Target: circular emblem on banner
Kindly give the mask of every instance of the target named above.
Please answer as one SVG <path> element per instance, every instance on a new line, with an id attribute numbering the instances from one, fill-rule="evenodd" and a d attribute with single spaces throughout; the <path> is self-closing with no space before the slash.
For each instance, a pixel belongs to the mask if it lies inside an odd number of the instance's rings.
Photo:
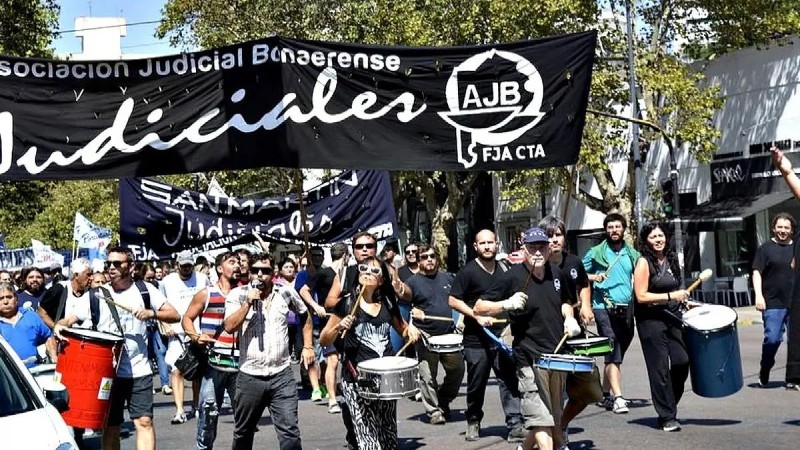
<path id="1" fill-rule="evenodd" d="M 513 52 L 492 49 L 473 56 L 456 66 L 447 82 L 445 92 L 449 111 L 437 113 L 456 130 L 459 162 L 466 168 L 473 167 L 480 159 L 484 162 L 532 159 L 545 154 L 541 146 L 515 142 L 542 120 L 543 81 L 538 71 L 530 61 Z M 469 136 L 467 143 L 462 136 Z"/>

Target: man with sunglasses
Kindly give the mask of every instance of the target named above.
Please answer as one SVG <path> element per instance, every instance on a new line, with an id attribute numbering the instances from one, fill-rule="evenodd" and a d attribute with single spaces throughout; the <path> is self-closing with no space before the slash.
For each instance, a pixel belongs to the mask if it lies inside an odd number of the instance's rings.
<path id="1" fill-rule="evenodd" d="M 134 263 L 133 254 L 126 247 L 114 247 L 109 249 L 106 264 L 111 283 L 99 289 L 99 319 L 96 325 L 98 331 L 124 335 L 125 343 L 117 370 L 116 378 L 111 388 L 111 403 L 107 424 L 102 437 L 102 448 L 108 450 L 120 450 L 120 426 L 123 421 L 125 405 L 136 428 L 136 450 L 154 450 L 156 446 L 155 430 L 152 422 L 153 414 L 153 374 L 147 357 L 148 353 L 146 341 L 147 331 L 147 321 L 155 319 L 163 322 L 176 323 L 181 317 L 156 287 L 149 283 L 143 283 L 149 296 L 150 308 L 146 308 L 145 299 L 133 279 Z M 79 322 L 92 320 L 90 302 L 84 302 L 73 309 L 72 314 L 59 321 L 54 329 L 54 333 L 60 340 L 63 329 Z M 111 296 L 105 301 L 105 295 Z"/>
<path id="2" fill-rule="evenodd" d="M 348 267 L 343 279 L 338 273 L 335 278 L 325 302 L 325 308 L 329 310 L 334 309 L 340 300 L 343 293 L 347 293 L 351 287 L 358 283 L 358 271 L 357 265 Z M 377 239 L 373 234 L 366 232 L 358 232 L 353 236 L 352 243 L 353 255 L 358 265 L 368 258 L 376 256 L 377 244 Z M 380 289 L 392 298 L 392 300 L 396 300 L 395 289 L 393 288 L 391 279 L 386 279 L 382 281 Z"/>
<path id="3" fill-rule="evenodd" d="M 419 383 L 423 405 L 429 418 L 429 422 L 434 425 L 444 424 L 451 414 L 449 405 L 457 396 L 465 372 L 463 352 L 440 353 L 431 351 L 427 348 L 429 338 L 454 333 L 456 327 L 452 321 L 432 320 L 424 318 L 427 316 L 452 317 L 452 310 L 448 302 L 448 298 L 454 276 L 450 273 L 439 271 L 439 258 L 435 249 L 427 245 L 419 245 L 419 261 L 420 271 L 406 281 L 410 292 L 410 300 L 413 307 L 411 313 L 414 318 L 414 325 L 420 330 L 422 337 L 416 348 L 419 362 Z M 440 387 L 437 381 L 438 366 L 440 362 L 445 371 L 444 379 Z"/>
<path id="4" fill-rule="evenodd" d="M 224 332 L 224 322 L 226 297 L 238 282 L 240 269 L 240 256 L 233 252 L 224 252 L 216 257 L 215 266 L 218 276 L 217 283 L 195 294 L 182 320 L 182 327 L 195 343 L 207 346 L 220 355 L 226 355 L 229 359 L 218 358 L 218 363 L 211 358 L 202 378 L 198 401 L 199 407 L 195 450 L 212 450 L 216 436 L 219 411 L 223 403 L 225 390 L 231 399 L 235 399 L 235 390 L 238 371 L 238 359 L 234 360 L 234 349 L 238 346 L 235 335 Z M 199 318 L 200 331 L 198 335 L 194 322 Z"/>
<path id="5" fill-rule="evenodd" d="M 265 408 L 269 408 L 271 418 L 282 450 L 302 448 L 298 422 L 298 398 L 295 378 L 290 363 L 287 314 L 290 308 L 303 318 L 303 349 L 301 353 L 302 362 L 307 368 L 315 359 L 312 343 L 312 324 L 305 305 L 292 285 L 276 287 L 272 285 L 273 259 L 265 255 L 256 259 L 250 267 L 251 283 L 233 290 L 227 295 L 224 326 L 226 332 L 232 334 L 240 331 L 240 348 L 239 373 L 234 401 L 234 430 L 232 450 L 252 449 L 255 430 Z"/>
<path id="6" fill-rule="evenodd" d="M 195 294 L 204 289 L 209 283 L 206 275 L 194 270 L 194 259 L 190 250 L 179 252 L 176 259 L 178 270 L 165 276 L 160 283 L 159 288 L 164 296 L 182 317 L 185 314 Z M 170 424 L 181 424 L 187 421 L 189 417 L 184 410 L 184 375 L 174 366 L 187 344 L 188 339 L 180 323 L 170 325 L 169 331 L 169 340 L 164 360 L 171 369 L 171 384 L 176 410 Z M 197 412 L 200 383 L 192 382 L 192 415 Z"/>
<path id="7" fill-rule="evenodd" d="M 404 256 L 405 264 L 398 269 L 398 276 L 402 282 L 406 282 L 410 277 L 419 272 L 419 263 L 417 255 L 419 251 L 419 243 L 413 242 L 407 245 L 404 252 Z"/>
<path id="8" fill-rule="evenodd" d="M 464 318 L 463 340 L 465 361 L 467 366 L 467 408 L 465 412 L 467 422 L 466 441 L 474 441 L 480 438 L 480 423 L 484 416 L 483 405 L 490 372 L 494 372 L 498 385 L 502 407 L 505 414 L 509 442 L 521 442 L 525 437 L 527 432 L 523 429 L 514 359 L 498 349 L 497 344 L 488 333 L 492 334 L 496 337 L 503 329 L 492 328 L 495 319 L 472 310 L 476 303 L 485 293 L 489 291 L 503 272 L 502 266 L 496 262 L 497 242 L 494 232 L 485 229 L 477 232 L 473 245 L 478 257 L 468 262 L 455 277 L 449 295 L 449 305 L 460 312 Z"/>

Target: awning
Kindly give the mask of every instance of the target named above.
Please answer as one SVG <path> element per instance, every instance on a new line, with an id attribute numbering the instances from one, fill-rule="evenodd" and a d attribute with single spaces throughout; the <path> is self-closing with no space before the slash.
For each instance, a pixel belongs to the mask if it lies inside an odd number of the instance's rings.
<path id="1" fill-rule="evenodd" d="M 743 229 L 743 222 L 744 218 L 793 198 L 793 193 L 785 191 L 780 191 L 752 197 L 731 198 L 703 203 L 686 211 L 681 210 L 681 222 L 685 232 L 703 232 L 728 230 L 733 231 Z"/>

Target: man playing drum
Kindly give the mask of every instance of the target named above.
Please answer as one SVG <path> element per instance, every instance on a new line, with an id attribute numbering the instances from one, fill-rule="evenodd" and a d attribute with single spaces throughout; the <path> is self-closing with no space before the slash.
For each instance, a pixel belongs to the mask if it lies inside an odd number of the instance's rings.
<path id="1" fill-rule="evenodd" d="M 579 310 L 580 317 L 584 324 L 590 324 L 594 319 L 591 306 L 591 295 L 588 278 L 581 261 L 578 257 L 565 251 L 565 240 L 566 232 L 564 222 L 559 218 L 551 216 L 541 220 L 538 225 L 548 234 L 550 254 L 548 261 L 559 268 L 566 278 L 566 283 L 562 287 L 570 300 L 577 300 L 572 307 Z M 602 399 L 599 372 L 595 367 L 591 373 L 577 372 L 568 373 L 566 377 L 566 391 L 568 402 L 564 408 L 559 427 L 555 432 L 561 432 L 563 447 L 568 444 L 568 424 L 589 405 Z"/>
<path id="2" fill-rule="evenodd" d="M 225 298 L 239 280 L 240 257 L 236 252 L 224 252 L 216 257 L 215 266 L 218 276 L 218 283 L 195 294 L 182 320 L 182 325 L 185 332 L 197 344 L 209 346 L 218 358 L 211 357 L 202 378 L 198 401 L 199 406 L 196 441 L 196 450 L 212 450 L 217 428 L 217 421 L 226 389 L 231 399 L 235 399 L 235 388 L 238 371 L 238 358 L 233 351 L 236 346 L 235 336 L 224 331 Z M 199 317 L 200 334 L 195 328 L 194 322 Z M 216 363 L 219 359 L 227 356 L 227 364 Z"/>
<path id="3" fill-rule="evenodd" d="M 272 287 L 273 261 L 271 257 L 264 255 L 256 259 L 249 268 L 253 278 L 251 284 L 234 289 L 226 296 L 224 329 L 231 334 L 241 331 L 239 369 L 234 401 L 234 430 L 232 450 L 252 449 L 255 430 L 265 408 L 269 408 L 271 419 L 277 433 L 281 450 L 302 449 L 298 420 L 298 397 L 295 379 L 290 364 L 287 314 L 290 308 L 300 315 L 303 323 L 303 338 L 302 363 L 308 366 L 313 362 L 314 354 L 312 343 L 312 324 L 304 303 L 292 286 Z"/>
<path id="4" fill-rule="evenodd" d="M 460 312 L 464 318 L 463 343 L 467 374 L 467 408 L 465 413 L 467 421 L 466 441 L 479 440 L 485 392 L 491 370 L 494 372 L 498 385 L 502 407 L 505 414 L 509 442 L 518 442 L 524 440 L 526 433 L 523 427 L 513 359 L 498 349 L 497 345 L 485 332 L 494 333 L 494 329 L 485 331 L 483 327 L 492 327 L 494 318 L 474 312 L 473 308 L 477 300 L 494 285 L 496 280 L 503 272 L 502 267 L 496 262 L 497 242 L 495 234 L 489 230 L 482 230 L 477 233 L 473 244 L 478 257 L 465 264 L 454 279 L 449 298 L 450 306 Z"/>
<path id="5" fill-rule="evenodd" d="M 454 275 L 438 270 L 438 254 L 434 248 L 424 244 L 418 246 L 419 272 L 406 281 L 410 291 L 410 300 L 413 307 L 412 314 L 416 328 L 420 330 L 423 342 L 417 345 L 417 357 L 420 362 L 419 369 L 419 383 L 423 404 L 431 424 L 444 424 L 450 413 L 449 404 L 456 398 L 465 371 L 461 340 L 461 335 L 454 334 L 455 327 L 453 321 L 442 320 L 452 318 L 452 310 L 447 302 Z M 444 336 L 458 337 L 458 348 L 440 352 L 429 345 L 430 339 Z M 437 381 L 438 366 L 440 362 L 445 371 L 444 379 L 440 387 Z M 426 319 L 426 315 L 436 317 L 438 320 Z"/>
<path id="6" fill-rule="evenodd" d="M 563 288 L 568 282 L 558 267 L 547 262 L 549 255 L 549 240 L 545 231 L 540 228 L 531 228 L 524 233 L 523 240 L 526 260 L 521 264 L 516 264 L 501 276 L 493 288 L 477 301 L 474 309 L 477 314 L 493 316 L 509 310 L 521 401 L 521 410 L 526 428 L 530 431 L 523 445 L 524 450 L 530 450 L 535 442 L 540 450 L 551 450 L 562 445 L 560 433 L 553 435 L 554 428 L 560 423 L 561 411 L 561 397 L 565 384 L 565 373 L 539 367 L 540 356 L 554 351 L 564 335 L 577 336 L 581 330 L 575 318 L 567 290 Z"/>
<path id="7" fill-rule="evenodd" d="M 147 321 L 154 319 L 170 323 L 178 322 L 180 315 L 166 300 L 159 290 L 149 283 L 143 283 L 149 296 L 150 308 L 146 308 L 144 297 L 133 279 L 134 261 L 132 253 L 125 247 L 109 248 L 106 264 L 111 282 L 105 287 L 99 288 L 98 296 L 102 297 L 108 294 L 111 298 L 99 300 L 99 316 L 96 326 L 98 331 L 125 336 L 125 343 L 117 369 L 116 378 L 112 384 L 110 396 L 111 402 L 107 424 L 102 437 L 102 448 L 106 450 L 120 450 L 120 426 L 123 421 L 123 413 L 126 405 L 136 429 L 136 450 L 154 450 L 156 446 L 155 430 L 152 422 L 153 412 L 153 375 L 147 356 Z M 72 313 L 57 323 L 53 333 L 61 339 L 61 331 L 79 322 L 92 321 L 91 302 L 86 302 L 73 309 Z"/>
<path id="8" fill-rule="evenodd" d="M 590 281 L 593 282 L 592 307 L 599 334 L 612 340 L 613 352 L 606 355 L 603 381 L 604 399 L 597 404 L 620 415 L 629 412 L 627 402 L 622 395 L 621 382 L 621 366 L 626 352 L 634 336 L 634 326 L 632 313 L 629 309 L 633 294 L 633 269 L 640 254 L 624 241 L 627 220 L 616 212 L 607 215 L 603 222 L 606 236 L 601 243 L 591 248 L 583 258 L 583 263 Z"/>

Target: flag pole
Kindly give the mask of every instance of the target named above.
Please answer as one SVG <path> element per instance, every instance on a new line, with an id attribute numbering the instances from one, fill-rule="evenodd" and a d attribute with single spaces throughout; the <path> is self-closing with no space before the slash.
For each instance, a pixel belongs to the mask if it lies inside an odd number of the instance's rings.
<path id="1" fill-rule="evenodd" d="M 307 216 L 305 208 L 303 199 L 303 195 L 302 176 L 301 169 L 297 168 L 294 173 L 295 182 L 297 191 L 300 209 L 302 228 L 304 236 L 304 253 L 308 254 L 310 245 L 309 242 L 309 233 L 307 225 Z"/>

